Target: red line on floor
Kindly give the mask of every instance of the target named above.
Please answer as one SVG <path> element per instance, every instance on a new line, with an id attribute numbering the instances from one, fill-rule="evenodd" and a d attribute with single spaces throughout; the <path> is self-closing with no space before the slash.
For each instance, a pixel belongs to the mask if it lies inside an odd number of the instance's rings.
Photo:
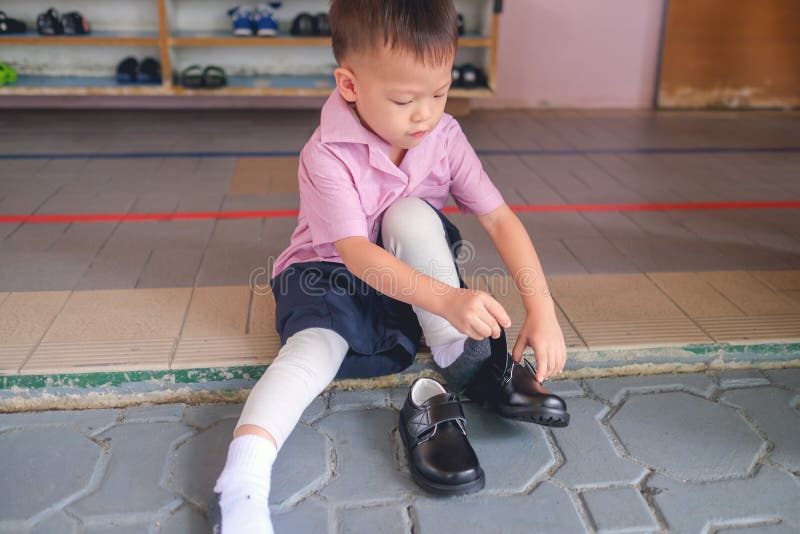
<path id="1" fill-rule="evenodd" d="M 146 221 L 194 220 L 203 219 L 239 219 L 296 217 L 299 211 L 295 209 L 287 210 L 237 211 L 188 212 L 178 213 L 135 213 L 113 214 L 73 214 L 21 215 L 0 215 L 0 223 L 60 223 L 93 222 Z M 510 205 L 511 209 L 516 212 L 557 212 L 646 211 L 715 210 L 750 209 L 800 208 L 800 201 L 760 201 L 758 202 L 719 202 L 679 203 L 623 204 L 577 204 L 555 205 Z M 459 209 L 453 205 L 443 208 L 443 213 L 457 213 Z"/>

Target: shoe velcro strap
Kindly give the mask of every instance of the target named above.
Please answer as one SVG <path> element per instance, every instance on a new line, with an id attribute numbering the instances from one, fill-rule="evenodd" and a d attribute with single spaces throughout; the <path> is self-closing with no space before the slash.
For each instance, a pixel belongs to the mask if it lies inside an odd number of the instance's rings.
<path id="1" fill-rule="evenodd" d="M 409 419 L 408 424 L 408 433 L 418 439 L 437 425 L 444 422 L 451 421 L 460 420 L 465 424 L 465 418 L 461 404 L 458 400 L 450 400 L 429 405 Z"/>

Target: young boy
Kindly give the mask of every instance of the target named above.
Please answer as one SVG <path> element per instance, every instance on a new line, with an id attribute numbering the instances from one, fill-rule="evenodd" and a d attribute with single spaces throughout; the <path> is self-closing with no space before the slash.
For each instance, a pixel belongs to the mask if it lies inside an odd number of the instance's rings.
<path id="1" fill-rule="evenodd" d="M 489 357 L 491 338 L 500 339 L 511 322 L 504 308 L 487 293 L 462 287 L 451 249 L 459 241 L 457 229 L 439 213 L 450 193 L 464 212 L 475 214 L 493 241 L 513 277 L 524 302 L 527 315 L 512 353 L 517 362 L 528 345 L 535 351 L 538 382 L 562 370 L 566 359 L 565 344 L 536 252 L 524 228 L 489 179 L 455 119 L 444 113 L 458 38 L 458 19 L 451 0 L 332 0 L 330 11 L 334 54 L 339 66 L 334 72 L 337 87 L 322 109 L 321 124 L 301 152 L 299 173 L 300 213 L 290 244 L 274 264 L 272 286 L 276 302 L 276 323 L 284 346 L 248 397 L 229 449 L 227 461 L 214 489 L 219 495 L 223 533 L 272 532 L 268 506 L 270 471 L 274 458 L 306 407 L 337 376 L 366 376 L 398 371 L 412 362 L 422 330 L 438 368 L 453 387 L 464 387 Z"/>

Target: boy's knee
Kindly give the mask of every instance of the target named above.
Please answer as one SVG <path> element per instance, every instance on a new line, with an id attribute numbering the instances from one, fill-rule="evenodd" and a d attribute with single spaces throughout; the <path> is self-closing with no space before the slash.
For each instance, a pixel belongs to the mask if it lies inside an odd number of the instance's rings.
<path id="1" fill-rule="evenodd" d="M 389 236 L 399 240 L 412 240 L 428 238 L 433 235 L 444 232 L 441 220 L 435 210 L 428 203 L 421 199 L 409 197 L 396 202 L 385 211 L 382 220 L 382 232 L 385 244 Z"/>

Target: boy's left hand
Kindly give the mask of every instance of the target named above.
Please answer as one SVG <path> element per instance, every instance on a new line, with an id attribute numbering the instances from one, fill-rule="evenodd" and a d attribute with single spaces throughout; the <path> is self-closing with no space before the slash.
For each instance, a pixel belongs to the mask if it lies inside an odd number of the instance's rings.
<path id="1" fill-rule="evenodd" d="M 566 347 L 562 331 L 554 313 L 534 317 L 530 315 L 527 316 L 518 336 L 512 352 L 512 357 L 517 362 L 521 361 L 524 349 L 529 346 L 533 349 L 536 362 L 536 380 L 541 383 L 550 376 L 563 370 L 566 360 Z"/>

